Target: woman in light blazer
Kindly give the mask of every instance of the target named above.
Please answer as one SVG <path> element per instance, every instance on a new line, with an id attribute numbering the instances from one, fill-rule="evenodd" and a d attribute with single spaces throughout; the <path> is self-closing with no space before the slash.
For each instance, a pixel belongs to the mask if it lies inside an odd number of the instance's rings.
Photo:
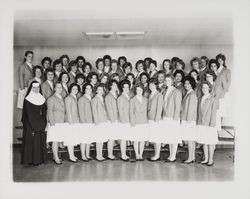
<path id="1" fill-rule="evenodd" d="M 157 79 L 153 79 L 155 78 L 149 80 L 149 88 L 151 92 L 148 99 L 147 114 L 149 122 L 150 136 L 148 137 L 150 137 L 149 141 L 154 143 L 155 155 L 148 160 L 152 161 L 156 161 L 160 159 L 161 138 L 160 134 L 162 129 L 160 123 L 162 119 L 163 103 L 163 95 L 157 90 L 158 84 L 158 83 Z"/>
<path id="2" fill-rule="evenodd" d="M 62 164 L 62 160 L 58 157 L 58 146 L 59 142 L 63 142 L 62 132 L 60 130 L 58 126 L 57 130 L 54 129 L 55 125 L 59 123 L 62 124 L 65 122 L 65 104 L 63 99 L 61 95 L 62 90 L 62 86 L 61 83 L 57 82 L 55 86 L 55 92 L 52 96 L 48 98 L 47 102 L 48 110 L 48 123 L 50 124 L 50 128 L 48 130 L 47 142 L 52 142 L 53 160 L 57 165 Z"/>
<path id="3" fill-rule="evenodd" d="M 198 110 L 197 127 L 198 131 L 197 140 L 198 143 L 203 144 L 204 156 L 205 157 L 201 164 L 205 164 L 211 167 L 214 163 L 213 159 L 215 146 L 218 142 L 218 138 L 217 129 L 215 128 L 216 124 L 216 116 L 218 99 L 217 99 L 211 95 L 212 87 L 212 85 L 208 82 L 204 81 L 202 84 L 202 91 L 203 95 L 200 99 L 199 97 L 198 106 Z"/>
<path id="4" fill-rule="evenodd" d="M 116 133 L 120 133 L 120 137 L 121 139 L 120 143 L 121 153 L 121 160 L 126 161 L 130 160 L 129 159 L 129 158 L 126 154 L 126 139 L 127 141 L 129 136 L 128 136 L 130 129 L 129 110 L 130 99 L 129 94 L 130 83 L 128 80 L 124 80 L 120 82 L 120 89 L 122 93 L 118 98 L 117 101 L 118 113 L 120 125 L 119 124 L 120 130 Z"/>
<path id="5" fill-rule="evenodd" d="M 88 161 L 93 159 L 90 156 L 90 145 L 92 141 L 92 132 L 94 123 L 93 118 L 91 105 L 92 93 L 92 86 L 90 83 L 86 83 L 83 87 L 83 95 L 79 98 L 78 102 L 78 106 L 80 122 L 81 123 L 84 125 L 84 132 L 79 132 L 80 145 L 81 155 L 81 160 L 84 161 Z"/>
<path id="6" fill-rule="evenodd" d="M 95 125 L 95 129 L 93 133 L 97 134 L 96 135 L 96 160 L 100 161 L 104 161 L 105 159 L 103 156 L 102 152 L 103 148 L 103 142 L 105 142 L 109 139 L 108 138 L 103 131 L 111 126 L 107 125 L 107 114 L 106 110 L 103 96 L 104 94 L 104 89 L 105 85 L 101 83 L 97 86 L 96 94 L 94 98 L 92 99 L 91 104 L 93 117 Z"/>
<path id="7" fill-rule="evenodd" d="M 183 162 L 187 164 L 191 163 L 195 163 L 195 151 L 196 131 L 197 110 L 197 98 L 196 94 L 194 90 L 196 85 L 195 80 L 190 76 L 186 76 L 183 80 L 184 86 L 186 93 L 182 101 L 181 114 L 182 135 L 182 140 L 187 141 L 188 143 L 188 159 Z"/>
<path id="8" fill-rule="evenodd" d="M 76 130 L 74 124 L 79 123 L 79 119 L 77 101 L 77 96 L 76 96 L 79 90 L 79 86 L 75 83 L 72 83 L 69 88 L 69 92 L 70 94 L 65 98 L 66 116 L 66 122 L 68 122 L 70 126 L 70 131 L 65 137 L 64 145 L 67 146 L 68 150 L 69 157 L 69 161 L 75 163 L 79 160 L 77 158 L 74 154 L 74 146 L 78 144 L 77 135 L 77 128 Z"/>
<path id="9" fill-rule="evenodd" d="M 165 79 L 165 83 L 167 87 L 166 91 L 164 93 L 163 117 L 163 126 L 164 130 L 163 141 L 161 142 L 169 144 L 169 148 L 170 152 L 169 156 L 166 162 L 175 162 L 176 160 L 176 156 L 178 145 L 178 143 L 181 143 L 180 132 L 180 115 L 182 99 L 182 94 L 178 89 L 173 86 L 174 82 L 174 78 L 171 74 L 167 74 Z"/>
<path id="10" fill-rule="evenodd" d="M 62 89 L 63 87 L 62 93 L 63 94 L 61 94 L 63 98 L 67 97 L 69 94 L 70 93 L 69 90 L 68 84 L 69 80 L 69 76 L 67 72 L 62 72 L 59 77 L 58 80 L 58 81 L 62 83 Z"/>
<path id="11" fill-rule="evenodd" d="M 36 81 L 40 83 L 41 85 L 43 81 L 43 68 L 41 66 L 37 65 L 33 67 L 33 78 L 29 80 L 28 85 L 29 86 L 31 85 L 29 84 L 33 81 Z"/>
<path id="12" fill-rule="evenodd" d="M 119 131 L 119 128 L 117 128 L 118 122 L 118 109 L 117 105 L 118 91 L 118 82 L 115 80 L 110 80 L 108 83 L 108 88 L 109 92 L 106 96 L 105 99 L 105 103 L 108 120 L 109 120 L 111 124 L 110 134 L 110 138 L 107 145 L 108 149 L 108 159 L 113 160 L 115 160 L 116 159 L 114 155 L 113 156 L 114 138 L 118 138 L 117 131 Z"/>
<path id="13" fill-rule="evenodd" d="M 45 80 L 42 84 L 41 87 L 42 91 L 42 95 L 47 99 L 53 95 L 54 91 L 54 72 L 52 68 L 48 68 L 47 70 L 46 68 L 45 75 Z M 61 93 L 60 94 L 61 96 Z"/>
<path id="14" fill-rule="evenodd" d="M 148 100 L 143 95 L 143 86 L 141 83 L 137 83 L 139 84 L 135 85 L 135 90 L 136 94 L 130 101 L 130 122 L 132 127 L 131 130 L 132 133 L 131 140 L 134 141 L 134 148 L 136 156 L 136 160 L 140 160 L 138 161 L 144 160 L 143 156 L 144 146 L 144 142 L 148 140 L 148 129 L 147 108 Z"/>

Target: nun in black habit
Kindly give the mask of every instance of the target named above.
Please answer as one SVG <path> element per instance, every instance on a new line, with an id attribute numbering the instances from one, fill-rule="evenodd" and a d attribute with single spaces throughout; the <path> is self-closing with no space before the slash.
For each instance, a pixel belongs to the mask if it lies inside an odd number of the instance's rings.
<path id="1" fill-rule="evenodd" d="M 45 130 L 47 121 L 46 116 L 47 107 L 45 102 L 45 98 L 42 96 L 40 84 L 36 81 L 33 81 L 30 85 L 26 96 L 24 100 L 23 113 L 22 112 L 23 134 L 23 139 L 21 157 L 21 164 L 27 164 L 38 165 L 46 162 L 47 160 L 46 136 Z"/>

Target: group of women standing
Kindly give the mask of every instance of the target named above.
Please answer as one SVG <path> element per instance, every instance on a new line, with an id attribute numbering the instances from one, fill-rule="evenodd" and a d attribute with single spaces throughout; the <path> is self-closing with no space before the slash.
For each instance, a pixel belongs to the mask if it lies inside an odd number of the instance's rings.
<path id="1" fill-rule="evenodd" d="M 203 145 L 204 159 L 201 163 L 210 166 L 214 164 L 213 157 L 215 145 L 218 141 L 217 129 L 219 130 L 221 117 L 226 115 L 227 94 L 230 83 L 230 72 L 225 63 L 226 57 L 222 54 L 218 54 L 215 59 L 209 59 L 205 56 L 193 58 L 190 63 L 192 69 L 188 74 L 185 70 L 185 62 L 176 56 L 171 59 L 165 59 L 162 64 L 162 70 L 158 70 L 157 62 L 149 57 L 136 62 L 135 66 L 136 74 L 132 73 L 133 69 L 132 64 L 123 56 L 116 60 L 107 55 L 96 60 L 96 69 L 92 69 L 92 65 L 81 56 L 70 62 L 68 56 L 64 55 L 52 62 L 51 58 L 46 57 L 41 61 L 42 66 L 32 66 L 33 52 L 27 50 L 24 62 L 19 68 L 20 91 L 26 94 L 24 101 L 22 122 L 24 126 L 23 135 L 22 163 L 40 164 L 46 161 L 46 130 L 47 132 L 47 143 L 52 141 L 53 159 L 56 164 L 63 164 L 58 155 L 58 147 L 63 145 L 67 147 L 70 161 L 75 163 L 79 161 L 74 152 L 74 146 L 80 145 L 81 155 L 80 160 L 87 161 L 93 159 L 90 155 L 90 145 L 95 143 L 96 151 L 96 160 L 101 161 L 108 159 L 113 160 L 117 159 L 113 153 L 115 143 L 119 143 L 121 151 L 121 160 L 126 161 L 130 159 L 126 152 L 126 147 L 129 140 L 133 143 L 135 154 L 135 160 L 139 161 L 144 160 L 143 154 L 146 142 L 154 143 L 155 155 L 149 158 L 150 162 L 160 160 L 161 144 L 169 144 L 169 156 L 166 162 L 175 162 L 178 145 L 184 143 L 188 145 L 188 158 L 183 162 L 189 164 L 195 162 L 195 155 L 196 143 Z M 107 142 L 108 157 L 103 157 L 103 142 Z"/>

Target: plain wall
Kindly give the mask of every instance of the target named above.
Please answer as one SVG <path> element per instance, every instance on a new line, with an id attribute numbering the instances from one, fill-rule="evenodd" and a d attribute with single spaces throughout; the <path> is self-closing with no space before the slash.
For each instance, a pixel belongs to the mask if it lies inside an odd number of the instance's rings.
<path id="1" fill-rule="evenodd" d="M 17 92 L 19 85 L 17 72 L 18 66 L 22 63 L 25 51 L 30 50 L 34 51 L 34 65 L 41 65 L 41 61 L 43 57 L 48 56 L 54 60 L 59 57 L 63 54 L 68 54 L 71 59 L 75 59 L 79 55 L 81 55 L 94 66 L 97 58 L 102 57 L 106 54 L 109 54 L 111 57 L 116 59 L 120 56 L 126 56 L 127 58 L 132 64 L 133 68 L 137 60 L 142 59 L 146 57 L 151 57 L 156 60 L 159 68 L 161 68 L 162 61 L 167 58 L 170 59 L 175 56 L 182 58 L 186 64 L 186 71 L 190 71 L 190 65 L 189 63 L 192 58 L 196 56 L 199 57 L 204 55 L 211 59 L 215 57 L 219 53 L 223 53 L 227 58 L 226 62 L 233 75 L 233 46 L 231 45 L 188 45 L 180 46 L 175 45 L 173 46 L 138 46 L 132 47 L 125 46 L 117 47 L 119 46 L 101 47 L 77 47 L 73 46 L 63 47 L 42 47 L 14 46 L 14 58 L 13 62 L 14 66 L 14 88 L 13 93 L 14 97 L 13 106 L 16 107 L 17 96 Z M 14 126 L 21 125 L 20 118 L 21 120 L 21 111 L 14 108 L 14 119 L 13 117 Z M 229 113 L 229 117 L 224 121 L 227 124 L 232 125 L 233 123 Z"/>

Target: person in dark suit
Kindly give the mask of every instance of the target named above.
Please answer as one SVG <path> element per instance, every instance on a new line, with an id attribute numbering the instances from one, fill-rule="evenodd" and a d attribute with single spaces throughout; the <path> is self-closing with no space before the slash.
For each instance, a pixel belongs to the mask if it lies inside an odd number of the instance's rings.
<path id="1" fill-rule="evenodd" d="M 42 96 L 41 91 L 40 85 L 37 81 L 33 81 L 28 89 L 27 94 L 24 100 L 23 110 L 22 114 L 23 132 L 23 138 L 21 154 L 21 164 L 27 164 L 38 165 L 46 162 L 48 157 L 47 155 L 46 140 L 46 135 L 45 130 L 47 122 L 47 107 L 45 102 L 45 98 Z"/>

